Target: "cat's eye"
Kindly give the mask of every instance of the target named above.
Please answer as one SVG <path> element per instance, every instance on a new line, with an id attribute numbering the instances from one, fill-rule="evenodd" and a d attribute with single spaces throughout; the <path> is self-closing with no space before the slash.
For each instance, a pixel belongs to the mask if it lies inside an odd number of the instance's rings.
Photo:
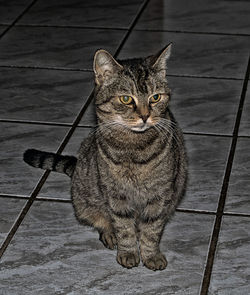
<path id="1" fill-rule="evenodd" d="M 160 94 L 156 94 L 154 95 L 150 98 L 150 102 L 152 103 L 156 103 L 156 102 L 160 101 L 161 97 L 161 95 Z"/>
<path id="2" fill-rule="evenodd" d="M 122 96 L 121 95 L 120 100 L 123 104 L 128 105 L 132 103 L 133 102 L 133 98 L 130 96 Z"/>

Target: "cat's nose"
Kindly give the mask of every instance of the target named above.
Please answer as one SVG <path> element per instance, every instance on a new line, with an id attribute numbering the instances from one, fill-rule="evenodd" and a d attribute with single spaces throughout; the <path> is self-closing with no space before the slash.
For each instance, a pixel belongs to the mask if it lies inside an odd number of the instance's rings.
<path id="1" fill-rule="evenodd" d="M 149 114 L 144 114 L 140 116 L 144 123 L 146 123 L 147 119 L 149 118 Z"/>

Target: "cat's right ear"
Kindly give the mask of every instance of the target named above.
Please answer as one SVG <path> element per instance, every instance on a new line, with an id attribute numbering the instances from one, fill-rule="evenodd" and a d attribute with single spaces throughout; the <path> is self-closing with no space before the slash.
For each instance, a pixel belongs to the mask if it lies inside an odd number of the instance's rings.
<path id="1" fill-rule="evenodd" d="M 113 58 L 111 54 L 106 51 L 102 49 L 96 52 L 94 58 L 93 70 L 94 69 L 96 83 L 99 85 L 104 84 L 108 84 L 112 82 L 113 78 L 115 78 L 116 74 L 124 68 Z"/>

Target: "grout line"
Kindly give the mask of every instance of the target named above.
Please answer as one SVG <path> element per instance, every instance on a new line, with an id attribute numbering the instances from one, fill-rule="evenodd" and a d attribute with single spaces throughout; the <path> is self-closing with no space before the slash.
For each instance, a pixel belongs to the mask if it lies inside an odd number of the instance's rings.
<path id="1" fill-rule="evenodd" d="M 199 132 L 193 131 L 195 132 L 189 131 L 185 132 L 184 130 L 183 133 L 185 135 L 191 135 L 204 136 L 217 137 L 221 137 L 230 138 L 233 136 L 229 134 L 210 133 L 209 132 L 205 133 L 207 132 Z"/>
<path id="2" fill-rule="evenodd" d="M 167 77 L 176 77 L 189 78 L 206 79 L 211 79 L 222 80 L 226 80 L 241 81 L 245 79 L 243 78 L 227 77 L 211 76 L 196 75 L 186 74 L 167 74 Z"/>
<path id="3" fill-rule="evenodd" d="M 9 25 L 8 26 L 0 35 L 0 39 L 14 26 L 15 26 L 16 23 L 23 17 L 26 12 L 29 12 L 27 11 L 31 9 L 30 8 L 37 2 L 37 0 L 33 0 L 23 11 L 13 22 Z"/>
<path id="4" fill-rule="evenodd" d="M 151 28 L 141 29 L 139 28 L 134 30 L 134 31 L 138 31 L 138 32 L 142 31 L 151 32 L 164 32 L 175 33 L 192 34 L 208 35 L 212 35 L 229 36 L 238 36 L 249 37 L 250 35 L 250 34 L 239 33 L 235 33 L 217 32 L 208 32 L 194 31 L 178 30 L 174 30 L 156 29 L 149 29 Z"/>
<path id="5" fill-rule="evenodd" d="M 11 199 L 25 200 L 29 200 L 30 198 L 31 197 L 27 195 L 9 194 L 1 194 L 0 192 L 0 198 Z M 36 201 L 44 201 L 59 202 L 68 203 L 72 203 L 71 199 L 54 198 L 50 197 L 36 197 Z"/>
<path id="6" fill-rule="evenodd" d="M 133 30 L 139 32 L 161 32 L 182 34 L 209 35 L 229 36 L 242 37 L 249 37 L 250 35 L 250 34 L 244 33 L 238 33 L 216 32 L 207 32 L 197 31 L 175 30 L 159 29 L 145 28 L 137 28 Z M 40 28 L 59 28 L 80 29 L 88 29 L 109 30 L 122 30 L 124 31 L 129 29 L 125 27 L 109 27 L 99 26 L 77 25 L 56 25 L 50 24 L 52 25 L 40 24 L 25 24 L 19 23 L 21 24 L 15 24 L 15 27 Z M 10 24 L 8 23 L 0 23 L 0 26 L 10 26 Z"/>
<path id="7" fill-rule="evenodd" d="M 40 125 L 53 126 L 68 127 L 72 127 L 73 123 L 65 123 L 55 122 L 37 121 L 30 121 L 19 119 L 0 119 L 0 122 L 5 123 L 25 124 L 32 125 Z"/>
<path id="8" fill-rule="evenodd" d="M 18 69 L 22 69 L 41 70 L 46 70 L 61 71 L 65 71 L 72 72 L 70 71 L 77 72 L 84 72 L 93 73 L 93 71 L 92 69 L 78 68 L 70 68 L 60 67 L 56 67 L 50 66 L 52 67 L 34 66 L 30 66 L 12 65 L 0 65 L 0 70 L 1 68 Z M 245 79 L 241 78 L 230 77 L 208 76 L 198 75 L 184 74 L 169 74 L 166 76 L 171 77 L 188 78 L 207 79 L 224 80 L 241 81 Z"/>
<path id="9" fill-rule="evenodd" d="M 10 194 L 0 193 L 0 198 L 7 198 L 22 199 L 27 199 L 30 197 L 27 195 L 11 194 L 10 192 Z"/>
<path id="10" fill-rule="evenodd" d="M 72 127 L 74 122 L 70 123 L 55 122 L 39 121 L 29 121 L 21 119 L 1 119 L 0 117 L 0 123 L 8 123 L 13 124 L 11 123 L 18 124 L 36 125 L 45 126 L 49 126 L 68 127 Z M 228 134 L 212 133 L 206 132 L 188 131 L 184 131 L 183 134 L 186 135 L 202 136 L 217 137 L 232 138 L 233 135 Z M 88 124 L 81 123 L 83 124 L 78 124 L 77 128 L 95 128 L 95 125 L 91 124 L 92 123 Z M 245 135 L 241 135 L 240 138 L 250 138 L 250 136 Z"/>
<path id="11" fill-rule="evenodd" d="M 193 209 L 177 208 L 176 211 L 178 212 L 195 214 L 210 215 L 216 215 L 216 212 L 214 211 L 207 210 Z M 46 197 L 36 197 L 36 201 L 54 202 L 65 203 L 72 203 L 72 200 L 70 199 L 56 198 L 48 197 L 44 196 Z M 27 200 L 31 197 L 27 195 L 12 194 L 8 194 L 0 193 L 0 198 L 10 199 Z M 246 213 L 243 213 L 231 212 L 230 211 L 228 212 L 223 213 L 223 216 L 243 217 L 245 217 L 250 218 L 250 214 Z"/>
<path id="12" fill-rule="evenodd" d="M 16 232 L 21 224 L 36 198 L 38 194 L 48 177 L 51 171 L 46 170 L 33 190 L 27 202 L 23 208 L 20 213 L 2 244 L 0 248 L 0 259 L 4 253 L 14 236 Z M 94 90 L 93 90 L 86 101 L 78 114 L 75 119 L 72 126 L 65 136 L 58 148 L 56 154 L 61 154 L 61 153 L 70 139 L 72 135 L 89 105 L 92 100 L 94 94 Z M 128 37 L 136 23 L 141 14 L 150 0 L 146 0 L 141 7 L 137 15 L 131 25 L 128 32 L 123 39 L 118 47 L 114 56 L 116 57 L 119 53 L 121 49 Z M 36 0 L 32 2 L 34 4 Z"/>
<path id="13" fill-rule="evenodd" d="M 93 73 L 93 70 L 91 69 L 72 68 L 59 67 L 55 67 L 51 66 L 52 67 L 35 66 L 30 66 L 12 65 L 0 65 L 0 68 L 4 68 L 19 69 L 24 69 L 41 70 L 48 70 L 61 71 L 65 71 L 82 72 L 86 72 Z"/>
<path id="14" fill-rule="evenodd" d="M 248 213 L 242 213 L 232 212 L 228 211 L 230 212 L 226 212 L 222 213 L 225 215 L 223 216 L 227 216 L 242 217 L 250 217 L 250 214 Z"/>
<path id="15" fill-rule="evenodd" d="M 83 29 L 88 30 L 86 29 L 95 30 L 114 30 L 125 31 L 129 29 L 125 27 L 110 27 L 94 26 L 90 26 L 82 25 L 84 26 L 78 25 L 55 25 L 37 24 L 16 24 L 15 27 L 40 28 L 58 28 L 78 29 Z"/>
<path id="16" fill-rule="evenodd" d="M 184 213 L 202 214 L 211 215 L 216 215 L 216 212 L 214 211 L 207 210 L 193 209 L 177 208 L 176 211 Z"/>
<path id="17" fill-rule="evenodd" d="M 217 245 L 221 226 L 222 218 L 224 211 L 225 204 L 229 182 L 235 153 L 237 142 L 241 118 L 247 89 L 248 82 L 250 71 L 250 56 L 248 62 L 248 63 L 243 84 L 241 95 L 236 118 L 231 146 L 229 154 L 226 168 L 222 187 L 219 200 L 215 222 L 209 248 L 205 269 L 201 288 L 200 295 L 207 295 L 208 293 L 211 277 L 215 255 Z"/>
<path id="18" fill-rule="evenodd" d="M 138 20 L 148 4 L 150 0 L 145 0 L 142 4 L 137 15 L 136 15 L 129 28 L 125 36 L 121 42 L 114 56 L 114 58 L 117 58 L 121 50 L 128 38 L 136 24 Z"/>

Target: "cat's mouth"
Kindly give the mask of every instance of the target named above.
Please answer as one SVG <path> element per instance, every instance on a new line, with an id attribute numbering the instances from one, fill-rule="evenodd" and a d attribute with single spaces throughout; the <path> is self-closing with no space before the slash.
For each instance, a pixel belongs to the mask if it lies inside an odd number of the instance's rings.
<path id="1" fill-rule="evenodd" d="M 135 132 L 144 132 L 152 127 L 153 126 L 146 123 L 142 123 L 144 124 L 140 124 L 132 127 L 130 129 Z"/>

